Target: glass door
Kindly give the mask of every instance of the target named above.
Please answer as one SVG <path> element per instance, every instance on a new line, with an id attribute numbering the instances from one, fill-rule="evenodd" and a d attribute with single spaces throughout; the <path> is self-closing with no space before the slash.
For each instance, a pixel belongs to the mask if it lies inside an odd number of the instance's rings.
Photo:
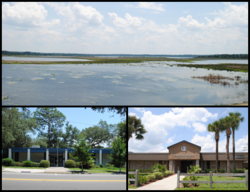
<path id="1" fill-rule="evenodd" d="M 54 160 L 54 156 L 50 156 L 50 166 L 55 166 Z"/>
<path id="2" fill-rule="evenodd" d="M 59 165 L 57 163 L 57 156 L 55 156 L 55 166 Z"/>

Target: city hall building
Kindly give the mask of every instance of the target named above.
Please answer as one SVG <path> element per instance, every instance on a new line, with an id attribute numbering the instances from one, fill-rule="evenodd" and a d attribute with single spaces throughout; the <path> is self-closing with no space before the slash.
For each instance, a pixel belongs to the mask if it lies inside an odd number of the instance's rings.
<path id="1" fill-rule="evenodd" d="M 182 172 L 187 172 L 187 166 L 189 170 L 191 165 L 199 165 L 202 170 L 209 169 L 216 169 L 216 152 L 201 152 L 201 147 L 192 143 L 191 143 L 184 140 L 168 147 L 169 153 L 138 153 L 128 152 L 128 169 L 151 169 L 151 167 L 157 163 L 162 165 L 166 165 L 167 169 L 175 173 L 179 170 Z M 235 159 L 236 169 L 248 168 L 248 152 L 235 152 Z M 226 169 L 227 162 L 226 153 L 218 153 L 218 159 L 219 169 Z M 233 153 L 229 153 L 230 163 L 230 169 L 233 169 Z"/>
<path id="2" fill-rule="evenodd" d="M 65 166 L 65 162 L 69 159 L 70 159 L 69 153 L 73 152 L 75 151 L 71 148 L 40 148 L 38 147 L 28 148 L 10 147 L 12 148 L 8 148 L 8 157 L 12 159 L 17 162 L 21 162 L 26 160 L 30 160 L 34 162 L 40 163 L 41 160 L 47 160 L 50 162 L 50 166 L 57 166 L 57 162 L 59 167 L 60 166 Z M 114 151 L 111 149 L 92 149 L 88 152 L 94 154 L 93 159 L 95 160 L 95 164 L 98 165 L 103 164 L 103 167 L 104 166 L 111 161 L 107 156 Z"/>

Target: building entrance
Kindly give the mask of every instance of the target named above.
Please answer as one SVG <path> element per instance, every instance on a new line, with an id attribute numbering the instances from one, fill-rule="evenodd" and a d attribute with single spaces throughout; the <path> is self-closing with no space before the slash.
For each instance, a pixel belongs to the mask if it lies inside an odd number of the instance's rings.
<path id="1" fill-rule="evenodd" d="M 63 166 L 63 156 L 62 155 L 58 155 L 58 160 L 56 155 L 51 155 L 50 158 L 50 166 L 57 166 L 57 162 L 58 164 L 58 166 Z"/>
<path id="2" fill-rule="evenodd" d="M 184 160 L 186 161 L 181 161 L 181 172 L 183 172 L 187 173 L 187 166 L 190 171 L 190 165 L 193 165 L 193 161 L 191 160 Z"/>

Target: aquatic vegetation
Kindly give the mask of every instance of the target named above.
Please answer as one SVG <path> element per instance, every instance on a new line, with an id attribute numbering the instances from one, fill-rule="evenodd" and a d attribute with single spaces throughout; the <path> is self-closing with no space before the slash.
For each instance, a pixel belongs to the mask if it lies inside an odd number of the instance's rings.
<path id="1" fill-rule="evenodd" d="M 79 76 L 71 76 L 71 78 L 82 78 Z"/>
<path id="2" fill-rule="evenodd" d="M 14 84 L 18 82 L 16 82 L 8 82 L 8 84 Z"/>
<path id="3" fill-rule="evenodd" d="M 56 80 L 56 78 L 49 78 L 52 80 Z"/>
<path id="4" fill-rule="evenodd" d="M 42 76 L 50 76 L 50 74 L 42 74 Z"/>
<path id="5" fill-rule="evenodd" d="M 45 78 L 33 78 L 30 80 L 43 80 Z"/>

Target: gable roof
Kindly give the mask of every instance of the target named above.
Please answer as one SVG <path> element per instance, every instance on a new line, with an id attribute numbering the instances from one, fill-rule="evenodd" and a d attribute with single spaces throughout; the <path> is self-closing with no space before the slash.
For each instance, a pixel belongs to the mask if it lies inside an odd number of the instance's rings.
<path id="1" fill-rule="evenodd" d="M 167 147 L 169 150 L 169 148 L 174 146 L 182 142 L 186 142 L 190 144 L 200 148 L 201 150 L 201 147 L 192 143 L 189 142 L 185 140 L 182 141 L 177 143 L 173 145 Z"/>

